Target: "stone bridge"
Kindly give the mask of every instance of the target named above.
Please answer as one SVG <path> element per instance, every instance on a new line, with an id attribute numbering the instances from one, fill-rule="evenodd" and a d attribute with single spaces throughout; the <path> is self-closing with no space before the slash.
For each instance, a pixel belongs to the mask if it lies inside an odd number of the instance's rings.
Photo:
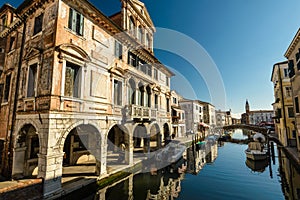
<path id="1" fill-rule="evenodd" d="M 239 129 L 243 129 L 250 130 L 255 132 L 259 132 L 265 135 L 267 135 L 268 129 L 264 127 L 254 125 L 242 124 L 235 124 L 233 125 L 228 125 L 223 127 L 224 130 Z"/>

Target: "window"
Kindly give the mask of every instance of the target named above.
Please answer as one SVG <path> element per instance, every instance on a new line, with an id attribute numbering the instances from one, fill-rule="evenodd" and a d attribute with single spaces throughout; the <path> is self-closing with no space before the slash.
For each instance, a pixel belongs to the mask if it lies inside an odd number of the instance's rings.
<path id="1" fill-rule="evenodd" d="M 42 31 L 43 17 L 43 13 L 41 14 L 37 17 L 35 18 L 34 25 L 34 31 L 33 35 L 34 35 Z"/>
<path id="2" fill-rule="evenodd" d="M 288 69 L 286 67 L 284 70 L 284 77 L 287 78 L 288 76 Z"/>
<path id="3" fill-rule="evenodd" d="M 37 64 L 32 64 L 34 65 L 30 65 L 28 74 L 28 78 L 27 93 L 27 97 L 34 97 L 35 95 L 36 85 L 37 69 Z"/>
<path id="4" fill-rule="evenodd" d="M 295 112 L 298 113 L 300 112 L 299 109 L 299 102 L 298 97 L 296 97 L 294 98 L 295 108 Z"/>
<path id="5" fill-rule="evenodd" d="M 158 73 L 157 69 L 154 69 L 153 71 L 154 75 L 154 79 L 157 80 L 158 80 Z"/>
<path id="6" fill-rule="evenodd" d="M 173 104 L 177 104 L 177 100 L 174 96 L 173 99 Z"/>
<path id="7" fill-rule="evenodd" d="M 292 95 L 292 90 L 291 92 L 292 88 L 290 87 L 285 87 L 286 93 L 286 97 L 291 97 Z"/>
<path id="8" fill-rule="evenodd" d="M 199 113 L 203 112 L 202 111 L 201 107 L 199 107 Z"/>
<path id="9" fill-rule="evenodd" d="M 148 64 L 146 66 L 146 70 L 147 72 L 145 73 L 151 77 L 152 75 L 152 66 Z"/>
<path id="10" fill-rule="evenodd" d="M 288 114 L 289 118 L 293 118 L 294 116 L 294 111 L 293 107 L 288 107 Z"/>
<path id="11" fill-rule="evenodd" d="M 77 34 L 82 36 L 83 34 L 84 19 L 83 15 L 71 8 L 70 7 L 69 18 L 69 23 L 68 27 L 73 31 L 77 33 Z"/>
<path id="12" fill-rule="evenodd" d="M 131 35 L 132 33 L 133 37 L 135 35 L 134 32 L 135 27 L 134 22 L 134 20 L 132 16 L 130 16 L 129 23 L 129 31 Z"/>
<path id="13" fill-rule="evenodd" d="M 294 76 L 295 74 L 294 65 L 294 61 L 293 60 L 289 60 L 288 64 L 289 76 L 290 78 Z"/>
<path id="14" fill-rule="evenodd" d="M 167 112 L 170 112 L 170 102 L 169 98 L 166 98 L 166 102 Z"/>
<path id="15" fill-rule="evenodd" d="M 154 102 L 155 104 L 155 108 L 158 108 L 158 95 L 155 94 L 154 98 L 155 97 L 154 99 L 156 101 Z"/>
<path id="16" fill-rule="evenodd" d="M 2 31 L 6 28 L 7 24 L 7 16 L 5 15 L 1 17 L 1 22 L 0 31 Z"/>
<path id="17" fill-rule="evenodd" d="M 10 74 L 6 76 L 5 84 L 4 95 L 4 102 L 7 102 L 9 97 L 10 90 L 11 80 L 11 74 Z"/>
<path id="18" fill-rule="evenodd" d="M 69 62 L 67 62 L 66 65 L 65 82 L 65 89 L 64 94 L 65 96 L 76 97 L 78 98 L 80 93 L 80 66 L 74 64 Z"/>
<path id="19" fill-rule="evenodd" d="M 114 80 L 114 104 L 117 105 L 122 105 L 122 82 L 117 80 Z"/>
<path id="20" fill-rule="evenodd" d="M 169 86 L 169 77 L 166 77 L 166 86 Z"/>
<path id="21" fill-rule="evenodd" d="M 120 58 L 118 59 L 122 59 L 122 55 L 123 53 L 122 48 L 122 44 L 120 42 L 116 41 L 115 42 L 115 57 Z"/>
<path id="22" fill-rule="evenodd" d="M 143 43 L 143 32 L 142 27 L 139 27 L 138 30 L 138 41 L 141 43 Z"/>
<path id="23" fill-rule="evenodd" d="M 184 120 L 185 118 L 185 113 L 182 113 L 182 118 L 180 119 Z"/>
<path id="24" fill-rule="evenodd" d="M 134 67 L 136 67 L 137 62 L 136 61 L 136 57 L 133 53 L 129 52 L 128 53 L 128 64 Z"/>
<path id="25" fill-rule="evenodd" d="M 14 49 L 15 37 L 11 37 L 10 40 L 9 47 L 9 51 L 12 51 Z"/>

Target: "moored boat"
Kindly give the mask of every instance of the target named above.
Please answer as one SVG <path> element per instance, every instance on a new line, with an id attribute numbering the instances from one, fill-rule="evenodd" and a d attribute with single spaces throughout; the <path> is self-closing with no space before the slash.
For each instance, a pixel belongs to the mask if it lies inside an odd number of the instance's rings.
<path id="1" fill-rule="evenodd" d="M 245 151 L 247 158 L 255 161 L 256 160 L 263 160 L 267 159 L 267 151 L 264 146 L 265 138 L 261 133 L 257 133 L 253 136 L 254 142 L 250 142 L 248 145 L 248 147 Z"/>

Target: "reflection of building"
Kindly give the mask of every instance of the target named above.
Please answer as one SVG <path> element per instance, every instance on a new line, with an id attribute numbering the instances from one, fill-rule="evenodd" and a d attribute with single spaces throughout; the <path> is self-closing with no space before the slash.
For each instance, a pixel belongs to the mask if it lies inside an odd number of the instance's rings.
<path id="1" fill-rule="evenodd" d="M 106 176 L 108 167 L 107 160 L 111 154 L 118 154 L 118 146 L 126 149 L 124 159 L 126 165 L 133 165 L 133 151 L 149 151 L 150 147 L 159 148 L 170 136 L 171 125 L 170 92 L 170 77 L 174 74 L 160 63 L 153 53 L 153 36 L 155 28 L 144 4 L 137 0 L 121 0 L 123 10 L 109 18 L 104 15 L 88 1 L 53 0 L 49 1 L 26 0 L 16 9 L 8 9 L 16 13 L 14 19 L 8 14 L 6 19 L 10 19 L 9 28 L 2 29 L 0 35 L 2 43 L 2 38 L 7 39 L 4 69 L 0 79 L 1 91 L 1 105 L 0 136 L 6 138 L 4 157 L 2 164 L 2 174 L 18 178 L 26 176 L 31 176 L 34 169 L 38 169 L 38 177 L 45 179 L 43 191 L 45 195 L 61 191 L 61 179 L 64 167 L 76 164 L 81 157 L 92 153 L 97 159 L 95 165 L 95 173 L 100 176 Z M 7 10 L 2 7 L 1 13 L 2 18 Z M 122 32 L 128 30 L 127 34 Z"/>
<path id="2" fill-rule="evenodd" d="M 185 136 L 186 131 L 185 124 L 185 111 L 179 106 L 179 102 L 182 98 L 178 93 L 177 95 L 176 91 L 171 91 L 171 106 L 172 112 L 171 110 L 172 122 L 172 129 L 173 127 L 172 134 L 176 137 L 180 137 Z"/>
<path id="3" fill-rule="evenodd" d="M 282 190 L 284 194 L 285 198 L 289 200 L 300 199 L 300 172 L 287 157 L 282 150 L 283 149 L 279 149 L 279 168 L 281 179 Z"/>
<path id="4" fill-rule="evenodd" d="M 273 115 L 273 110 L 256 110 L 250 111 L 250 107 L 247 99 L 246 101 L 245 108 L 246 112 L 242 114 L 241 124 L 248 124 L 257 125 L 262 122 L 266 122 L 273 123 L 273 118 L 272 120 L 274 113 Z"/>
<path id="5" fill-rule="evenodd" d="M 194 148 L 193 146 L 187 149 L 187 168 L 186 172 L 195 175 L 197 175 L 204 166 L 205 166 L 206 162 L 205 158 L 206 154 L 206 151 L 204 146 L 198 150 L 197 151 L 195 146 Z"/>
<path id="6" fill-rule="evenodd" d="M 274 87 L 274 92 L 275 102 L 271 105 L 273 105 L 273 109 L 275 113 L 275 129 L 279 139 L 284 146 L 296 146 L 296 131 L 293 122 L 295 120 L 292 95 L 290 79 L 288 75 L 288 61 L 283 62 L 274 64 L 271 79 L 273 83 Z"/>
<path id="7" fill-rule="evenodd" d="M 300 29 L 299 29 L 296 34 L 294 38 L 286 51 L 285 55 L 283 55 L 287 58 L 288 62 L 288 66 L 289 76 L 291 82 L 292 96 L 294 106 L 295 120 L 296 128 L 296 132 L 297 146 L 299 152 L 300 150 L 300 106 L 299 102 L 300 94 L 300 76 L 298 72 L 299 72 L 300 66 L 300 54 L 299 52 L 300 44 L 299 40 L 300 36 Z"/>

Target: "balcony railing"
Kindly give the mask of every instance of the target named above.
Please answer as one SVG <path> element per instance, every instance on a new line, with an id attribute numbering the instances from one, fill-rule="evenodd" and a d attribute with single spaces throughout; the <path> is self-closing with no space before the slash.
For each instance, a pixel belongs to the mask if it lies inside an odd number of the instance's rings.
<path id="1" fill-rule="evenodd" d="M 128 108 L 130 108 L 130 115 L 132 119 L 153 119 L 157 118 L 157 110 L 155 109 L 150 109 L 152 108 L 136 105 L 132 105 Z"/>

